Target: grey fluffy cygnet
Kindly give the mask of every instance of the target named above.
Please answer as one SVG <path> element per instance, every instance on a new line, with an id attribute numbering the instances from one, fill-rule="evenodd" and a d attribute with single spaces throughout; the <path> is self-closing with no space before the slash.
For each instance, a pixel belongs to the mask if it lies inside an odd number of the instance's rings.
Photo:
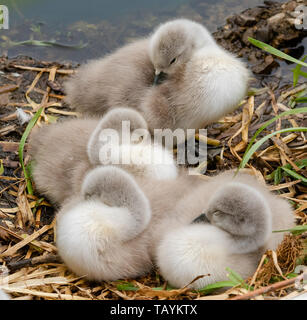
<path id="1" fill-rule="evenodd" d="M 160 25 L 148 38 L 139 40 L 120 48 L 112 54 L 90 62 L 81 67 L 76 75 L 66 82 L 65 87 L 67 95 L 67 102 L 81 113 L 93 116 L 103 115 L 111 107 L 126 105 L 141 112 L 147 121 L 150 130 L 167 128 L 172 129 L 180 128 L 198 129 L 217 120 L 224 115 L 234 110 L 245 95 L 247 90 L 249 74 L 244 64 L 228 52 L 218 46 L 206 28 L 200 24 L 186 19 L 177 19 Z M 166 78 L 161 84 L 153 86 L 154 76 L 158 77 L 166 73 Z"/>
<path id="2" fill-rule="evenodd" d="M 146 177 L 158 179 L 169 179 L 177 176 L 177 169 L 174 162 L 172 153 L 158 144 L 151 144 L 151 139 L 147 129 L 146 122 L 139 112 L 128 108 L 117 108 L 109 111 L 102 119 L 72 119 L 47 126 L 34 130 L 30 137 L 29 145 L 30 155 L 34 161 L 33 176 L 37 191 L 46 196 L 55 204 L 61 203 L 71 195 L 79 192 L 81 182 L 88 171 L 98 165 L 106 165 L 115 163 L 134 175 L 140 175 Z M 118 138 L 116 142 L 113 137 Z"/>
<path id="3" fill-rule="evenodd" d="M 188 176 L 186 172 L 171 180 L 144 179 L 139 176 L 134 177 L 122 169 L 112 166 L 100 166 L 87 173 L 82 183 L 81 193 L 67 200 L 60 210 L 57 217 L 57 246 L 60 254 L 66 265 L 78 275 L 86 275 L 89 279 L 100 280 L 114 280 L 132 278 L 146 274 L 156 264 L 164 278 L 174 287 L 183 287 L 200 275 L 210 275 L 193 282 L 191 288 L 200 288 L 213 282 L 227 280 L 227 267 L 239 272 L 244 278 L 252 275 L 262 254 L 267 249 L 274 249 L 281 240 L 282 235 L 271 231 L 292 227 L 293 217 L 290 207 L 286 201 L 273 195 L 250 176 L 242 173 L 233 180 L 233 172 L 221 174 L 205 182 L 197 176 Z M 202 220 L 204 214 L 207 218 Z"/>
<path id="4" fill-rule="evenodd" d="M 93 161 L 89 160 L 89 153 L 98 153 L 101 146 L 101 139 L 96 139 L 97 133 L 93 121 L 89 127 L 88 120 L 74 120 L 40 129 L 31 139 L 30 147 L 34 161 L 34 180 L 40 192 L 48 196 L 60 208 L 57 217 L 57 246 L 61 257 L 68 267 L 77 274 L 95 280 L 114 280 L 137 277 L 146 274 L 155 264 L 172 286 L 179 287 L 187 285 L 199 275 L 211 274 L 194 282 L 191 287 L 200 288 L 207 284 L 227 279 L 226 266 L 238 272 L 244 277 L 250 276 L 255 270 L 258 260 L 267 248 L 275 249 L 282 238 L 282 233 L 272 233 L 272 230 L 287 229 L 293 225 L 293 215 L 290 205 L 284 200 L 271 193 L 252 176 L 240 173 L 234 179 L 234 173 L 229 170 L 206 181 L 194 175 L 188 175 L 185 170 L 176 170 L 175 163 L 169 164 L 163 169 L 166 173 L 163 179 L 155 174 L 146 174 L 146 170 L 136 171 L 127 169 L 122 165 L 103 165 L 95 160 L 100 158 L 92 154 Z M 108 115 L 106 123 L 111 123 L 118 129 L 116 110 L 112 110 Z M 95 124 L 104 127 L 104 118 Z M 136 152 L 139 156 L 139 149 L 131 149 L 131 153 Z M 135 143 L 140 147 L 148 145 Z M 137 128 L 144 124 L 132 125 Z M 59 137 L 63 143 L 58 143 Z"/>

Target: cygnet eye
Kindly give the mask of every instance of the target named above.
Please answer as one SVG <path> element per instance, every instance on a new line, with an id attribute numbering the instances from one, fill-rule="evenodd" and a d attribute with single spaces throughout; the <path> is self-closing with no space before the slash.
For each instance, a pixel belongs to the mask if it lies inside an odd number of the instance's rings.
<path id="1" fill-rule="evenodd" d="M 135 139 L 132 140 L 132 144 L 137 144 L 141 143 L 144 139 L 145 137 L 142 135 L 139 136 Z"/>
<path id="2" fill-rule="evenodd" d="M 171 60 L 170 65 L 171 65 L 176 62 L 177 58 L 175 58 Z"/>
<path id="3" fill-rule="evenodd" d="M 144 136 L 140 135 L 142 136 L 139 136 L 138 141 L 138 143 L 140 143 L 144 140 Z"/>
<path id="4" fill-rule="evenodd" d="M 220 211 L 216 211 L 212 213 L 214 214 L 212 215 L 217 216 L 221 216 L 223 213 Z"/>

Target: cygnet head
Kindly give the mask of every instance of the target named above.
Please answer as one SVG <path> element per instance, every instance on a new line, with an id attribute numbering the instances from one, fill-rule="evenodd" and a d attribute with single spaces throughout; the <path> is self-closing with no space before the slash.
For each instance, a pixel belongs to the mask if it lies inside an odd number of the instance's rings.
<path id="1" fill-rule="evenodd" d="M 165 23 L 159 26 L 154 32 L 150 39 L 149 54 L 155 69 L 156 76 L 163 74 L 171 75 L 184 66 L 184 65 L 191 57 L 196 49 L 200 48 L 206 45 L 217 45 L 208 30 L 200 24 L 186 19 L 177 19 Z"/>
<path id="2" fill-rule="evenodd" d="M 209 203 L 208 209 L 206 213 L 210 223 L 228 232 L 233 235 L 250 236 L 253 234 L 265 231 L 268 233 L 271 227 L 271 212 L 266 200 L 257 190 L 245 184 L 237 182 L 232 182 L 220 188 L 215 194 Z"/>
<path id="3" fill-rule="evenodd" d="M 141 114 L 134 109 L 121 107 L 113 109 L 106 114 L 100 121 L 90 137 L 87 147 L 88 156 L 91 164 L 100 164 L 99 154 L 103 147 L 111 143 L 115 145 L 119 145 L 123 143 L 137 143 L 150 138 L 147 123 Z"/>

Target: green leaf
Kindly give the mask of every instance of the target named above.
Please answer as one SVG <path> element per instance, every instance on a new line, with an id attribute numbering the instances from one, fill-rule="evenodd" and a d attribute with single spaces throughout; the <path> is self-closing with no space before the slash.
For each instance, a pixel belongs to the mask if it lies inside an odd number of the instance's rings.
<path id="1" fill-rule="evenodd" d="M 231 281 L 236 282 L 246 289 L 249 289 L 249 287 L 245 282 L 241 276 L 236 272 L 233 270 L 229 268 L 227 268 L 225 269 L 229 272 L 228 277 Z"/>
<path id="2" fill-rule="evenodd" d="M 3 162 L 1 158 L 0 163 L 0 174 L 1 176 L 4 172 Z"/>
<path id="3" fill-rule="evenodd" d="M 275 170 L 274 179 L 274 185 L 278 185 L 280 182 L 282 178 L 282 174 L 281 167 L 279 167 Z"/>
<path id="4" fill-rule="evenodd" d="M 284 165 L 286 166 L 280 167 L 279 167 L 270 174 L 265 176 L 266 179 L 269 180 L 273 180 L 271 179 L 275 178 L 276 172 L 277 170 L 281 170 L 281 168 L 293 169 L 291 165 L 289 164 Z M 294 162 L 297 167 L 301 169 L 307 166 L 307 159 L 301 159 L 299 160 Z"/>
<path id="5" fill-rule="evenodd" d="M 18 152 L 19 156 L 19 160 L 21 164 L 22 169 L 24 173 L 24 176 L 26 181 L 28 193 L 32 195 L 33 191 L 30 176 L 28 171 L 25 167 L 23 159 L 24 150 L 24 146 L 27 138 L 31 131 L 41 114 L 43 110 L 43 107 L 41 107 L 29 122 L 24 132 L 20 141 Z"/>
<path id="6" fill-rule="evenodd" d="M 252 146 L 258 135 L 268 126 L 280 118 L 285 116 L 300 113 L 306 113 L 307 111 L 307 107 L 301 107 L 303 108 L 298 108 L 291 110 L 283 112 L 277 116 L 271 119 L 266 122 L 259 128 L 251 139 L 247 147 L 242 160 L 243 161 L 246 156 L 246 155 Z M 237 171 L 241 168 L 243 167 L 241 167 L 242 161 L 241 163 L 238 170 Z"/>
<path id="7" fill-rule="evenodd" d="M 294 95 L 292 95 L 290 99 L 288 104 L 291 109 L 293 109 L 298 102 L 297 99 L 302 98 L 302 97 L 305 98 L 307 93 L 307 89 L 306 89 L 304 90 L 303 90 Z"/>
<path id="8" fill-rule="evenodd" d="M 122 283 L 117 285 L 117 289 L 123 291 L 135 291 L 139 290 L 139 288 L 134 286 L 133 283 L 125 282 L 127 283 Z"/>
<path id="9" fill-rule="evenodd" d="M 151 289 L 154 290 L 159 291 L 163 290 L 167 290 L 168 291 L 176 289 L 172 287 L 168 285 L 167 284 L 166 288 L 162 287 L 155 287 Z"/>
<path id="10" fill-rule="evenodd" d="M 307 127 L 299 127 L 295 128 L 287 128 L 276 131 L 270 134 L 269 134 L 261 139 L 248 149 L 248 150 L 244 155 L 239 167 L 237 171 L 237 173 L 240 168 L 244 168 L 256 150 L 266 141 L 275 135 L 279 133 L 294 132 L 307 132 Z"/>
<path id="11" fill-rule="evenodd" d="M 209 293 L 217 289 L 223 288 L 226 287 L 234 287 L 239 285 L 247 289 L 252 289 L 254 288 L 248 286 L 243 279 L 238 273 L 233 270 L 229 268 L 225 268 L 228 272 L 227 276 L 229 279 L 229 281 L 222 281 L 210 284 L 196 291 L 203 293 Z"/>
<path id="12" fill-rule="evenodd" d="M 243 278 L 236 272 L 233 270 L 227 267 L 226 270 L 230 273 L 227 275 L 229 279 L 235 283 L 239 284 L 243 284 L 241 283 L 244 282 Z"/>
<path id="13" fill-rule="evenodd" d="M 307 178 L 306 178 L 303 176 L 294 171 L 284 167 L 281 167 L 281 169 L 288 173 L 291 176 L 298 180 L 302 180 L 305 183 L 307 183 Z"/>
<path id="14" fill-rule="evenodd" d="M 33 160 L 29 161 L 29 162 L 26 167 L 26 172 L 27 170 L 30 179 L 32 180 L 33 176 L 32 174 L 33 170 Z"/>
<path id="15" fill-rule="evenodd" d="M 35 205 L 32 209 L 33 214 L 35 214 L 37 210 L 37 209 L 44 200 L 44 198 L 42 198 L 38 199 L 35 203 Z"/>
<path id="16" fill-rule="evenodd" d="M 274 183 L 275 185 L 279 184 L 283 176 L 291 176 L 302 181 L 303 184 L 306 184 L 305 180 L 307 179 L 303 176 L 302 176 L 293 170 L 295 169 L 290 165 L 292 164 L 286 164 L 285 166 L 281 166 L 279 167 L 270 174 L 265 176 L 265 180 L 270 180 L 274 179 Z M 302 169 L 307 166 L 307 159 L 301 159 L 297 161 L 295 161 L 295 165 L 300 169 Z"/>
<path id="17" fill-rule="evenodd" d="M 49 115 L 50 114 L 46 115 L 47 118 L 49 123 L 56 123 L 58 118 L 57 116 Z"/>
<path id="18" fill-rule="evenodd" d="M 283 59 L 285 59 L 291 62 L 307 67 L 307 63 L 305 63 L 288 55 L 281 51 L 265 43 L 250 37 L 248 37 L 248 40 L 255 46 L 263 50 L 279 57 Z"/>
<path id="19" fill-rule="evenodd" d="M 304 76 L 303 77 L 307 78 L 307 73 L 300 70 L 296 73 L 300 76 Z M 296 65 L 300 67 L 302 66 L 298 65 Z M 296 69 L 291 70 L 293 71 Z"/>
<path id="20" fill-rule="evenodd" d="M 303 233 L 307 231 L 307 225 L 300 225 L 296 226 L 290 229 L 281 230 L 277 230 L 273 231 L 274 233 L 283 232 L 290 232 L 294 235 L 298 235 Z"/>
<path id="21" fill-rule="evenodd" d="M 302 65 L 298 64 L 297 65 L 292 71 L 293 71 L 293 84 L 294 88 L 296 86 L 300 75 L 306 77 L 307 77 L 307 73 L 301 71 L 301 69 Z M 304 62 L 307 56 L 306 54 L 301 60 L 303 62 Z"/>
<path id="22" fill-rule="evenodd" d="M 306 78 L 307 77 L 307 73 L 302 71 L 301 70 L 302 66 L 299 64 L 297 64 L 295 68 L 291 71 L 293 71 L 293 86 L 294 88 L 297 84 L 299 76 L 302 76 Z M 305 56 L 300 60 L 303 62 L 304 62 L 307 56 L 307 55 Z"/>
<path id="23" fill-rule="evenodd" d="M 296 98 L 295 101 L 301 103 L 306 103 L 307 101 L 307 97 L 302 97 L 300 98 Z"/>
<path id="24" fill-rule="evenodd" d="M 196 291 L 203 293 L 208 293 L 217 289 L 218 289 L 226 287 L 233 287 L 237 285 L 238 284 L 237 282 L 229 281 L 221 281 L 219 282 L 215 282 L 217 283 L 210 284 Z"/>
<path id="25" fill-rule="evenodd" d="M 307 159 L 300 159 L 296 161 L 295 162 L 296 166 L 300 167 L 298 168 L 303 168 L 307 166 Z"/>

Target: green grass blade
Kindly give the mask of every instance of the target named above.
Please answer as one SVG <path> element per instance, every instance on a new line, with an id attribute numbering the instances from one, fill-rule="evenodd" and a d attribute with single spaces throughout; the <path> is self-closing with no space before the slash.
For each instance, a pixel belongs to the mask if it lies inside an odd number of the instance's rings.
<path id="1" fill-rule="evenodd" d="M 266 141 L 270 138 L 279 133 L 294 132 L 307 132 L 307 127 L 299 127 L 295 128 L 288 128 L 279 130 L 267 135 L 261 139 L 252 146 L 250 147 L 248 151 L 244 156 L 240 164 L 239 168 L 244 168 L 247 163 L 256 150 Z"/>
<path id="2" fill-rule="evenodd" d="M 275 170 L 274 179 L 274 185 L 278 185 L 282 179 L 282 175 L 281 168 L 279 167 Z"/>
<path id="3" fill-rule="evenodd" d="M 218 282 L 215 282 L 217 283 L 210 284 L 196 291 L 203 293 L 210 293 L 212 291 L 222 288 L 229 287 L 233 287 L 237 285 L 238 284 L 237 282 L 229 281 L 222 281 Z"/>
<path id="4" fill-rule="evenodd" d="M 0 177 L 4 172 L 4 168 L 2 158 L 0 161 Z"/>
<path id="5" fill-rule="evenodd" d="M 306 103 L 307 101 L 307 97 L 298 97 L 300 98 L 296 98 L 295 101 L 296 102 L 302 103 Z"/>
<path id="6" fill-rule="evenodd" d="M 249 42 L 250 42 L 255 46 L 263 50 L 279 57 L 283 59 L 285 59 L 291 62 L 307 67 L 307 63 L 301 61 L 292 57 L 277 49 L 265 43 L 250 37 L 248 37 Z"/>
<path id="7" fill-rule="evenodd" d="M 30 177 L 28 172 L 26 168 L 25 167 L 23 159 L 24 151 L 24 146 L 27 138 L 31 131 L 41 114 L 43 110 L 42 106 L 36 113 L 32 119 L 29 122 L 24 132 L 20 141 L 18 152 L 19 156 L 19 160 L 21 164 L 22 169 L 24 173 L 24 176 L 26 181 L 28 193 L 32 195 L 33 194 L 33 190 Z"/>
<path id="8" fill-rule="evenodd" d="M 154 290 L 159 291 L 163 290 L 167 290 L 168 291 L 176 289 L 177 288 L 170 287 L 172 286 L 167 285 L 166 288 L 162 287 L 155 287 L 151 289 Z"/>
<path id="9" fill-rule="evenodd" d="M 235 283 L 237 283 L 237 285 L 239 285 L 245 288 L 246 289 L 248 289 L 248 285 L 244 282 L 244 280 L 238 273 L 233 270 L 229 268 L 226 268 L 226 270 L 230 273 L 227 276 L 229 279 Z"/>
<path id="10" fill-rule="evenodd" d="M 244 281 L 242 277 L 236 272 L 228 267 L 225 269 L 229 272 L 228 277 L 231 281 L 235 282 L 239 283 L 238 284 L 243 282 Z"/>
<path id="11" fill-rule="evenodd" d="M 304 77 L 307 78 L 307 72 L 299 71 L 299 75 Z"/>
<path id="12" fill-rule="evenodd" d="M 307 73 L 301 71 L 301 67 L 303 67 L 299 64 L 298 63 L 294 70 L 292 70 L 293 72 L 293 84 L 294 88 L 296 86 L 300 75 L 304 77 L 307 77 Z M 307 56 L 306 54 L 301 60 L 303 62 L 304 62 Z"/>
<path id="13" fill-rule="evenodd" d="M 305 232 L 307 232 L 307 225 L 299 225 L 297 226 L 296 226 L 290 229 L 281 230 L 277 230 L 273 231 L 273 233 L 284 232 L 291 232 L 292 234 L 297 235 L 301 234 Z"/>
<path id="14" fill-rule="evenodd" d="M 278 181 L 279 177 L 281 181 L 282 176 L 281 179 L 279 175 L 279 173 L 280 175 L 283 168 L 284 170 L 284 168 L 292 170 L 294 168 L 289 164 L 284 165 L 286 166 L 279 167 L 270 174 L 265 176 L 265 179 L 268 180 L 276 179 L 276 181 Z M 302 169 L 307 166 L 307 159 L 301 159 L 299 160 L 294 162 L 296 166 L 300 169 Z M 280 181 L 278 183 L 275 184 L 279 184 Z"/>
<path id="15" fill-rule="evenodd" d="M 121 291 L 135 291 L 139 290 L 139 288 L 135 286 L 134 285 L 133 283 L 125 282 L 123 283 L 121 283 L 117 285 L 117 289 Z"/>
<path id="16" fill-rule="evenodd" d="M 298 108 L 291 110 L 283 112 L 277 116 L 271 119 L 266 122 L 259 128 L 251 139 L 249 143 L 243 156 L 243 160 L 246 155 L 259 134 L 268 126 L 280 118 L 289 115 L 291 115 L 299 113 L 306 113 L 307 111 L 307 107 L 301 107 L 303 108 Z M 238 169 L 242 168 L 241 166 L 242 162 L 241 163 Z"/>
<path id="17" fill-rule="evenodd" d="M 299 180 L 301 180 L 305 183 L 307 183 L 307 178 L 306 178 L 303 176 L 290 169 L 283 167 L 280 168 L 289 174 L 287 175 L 289 175 Z"/>

